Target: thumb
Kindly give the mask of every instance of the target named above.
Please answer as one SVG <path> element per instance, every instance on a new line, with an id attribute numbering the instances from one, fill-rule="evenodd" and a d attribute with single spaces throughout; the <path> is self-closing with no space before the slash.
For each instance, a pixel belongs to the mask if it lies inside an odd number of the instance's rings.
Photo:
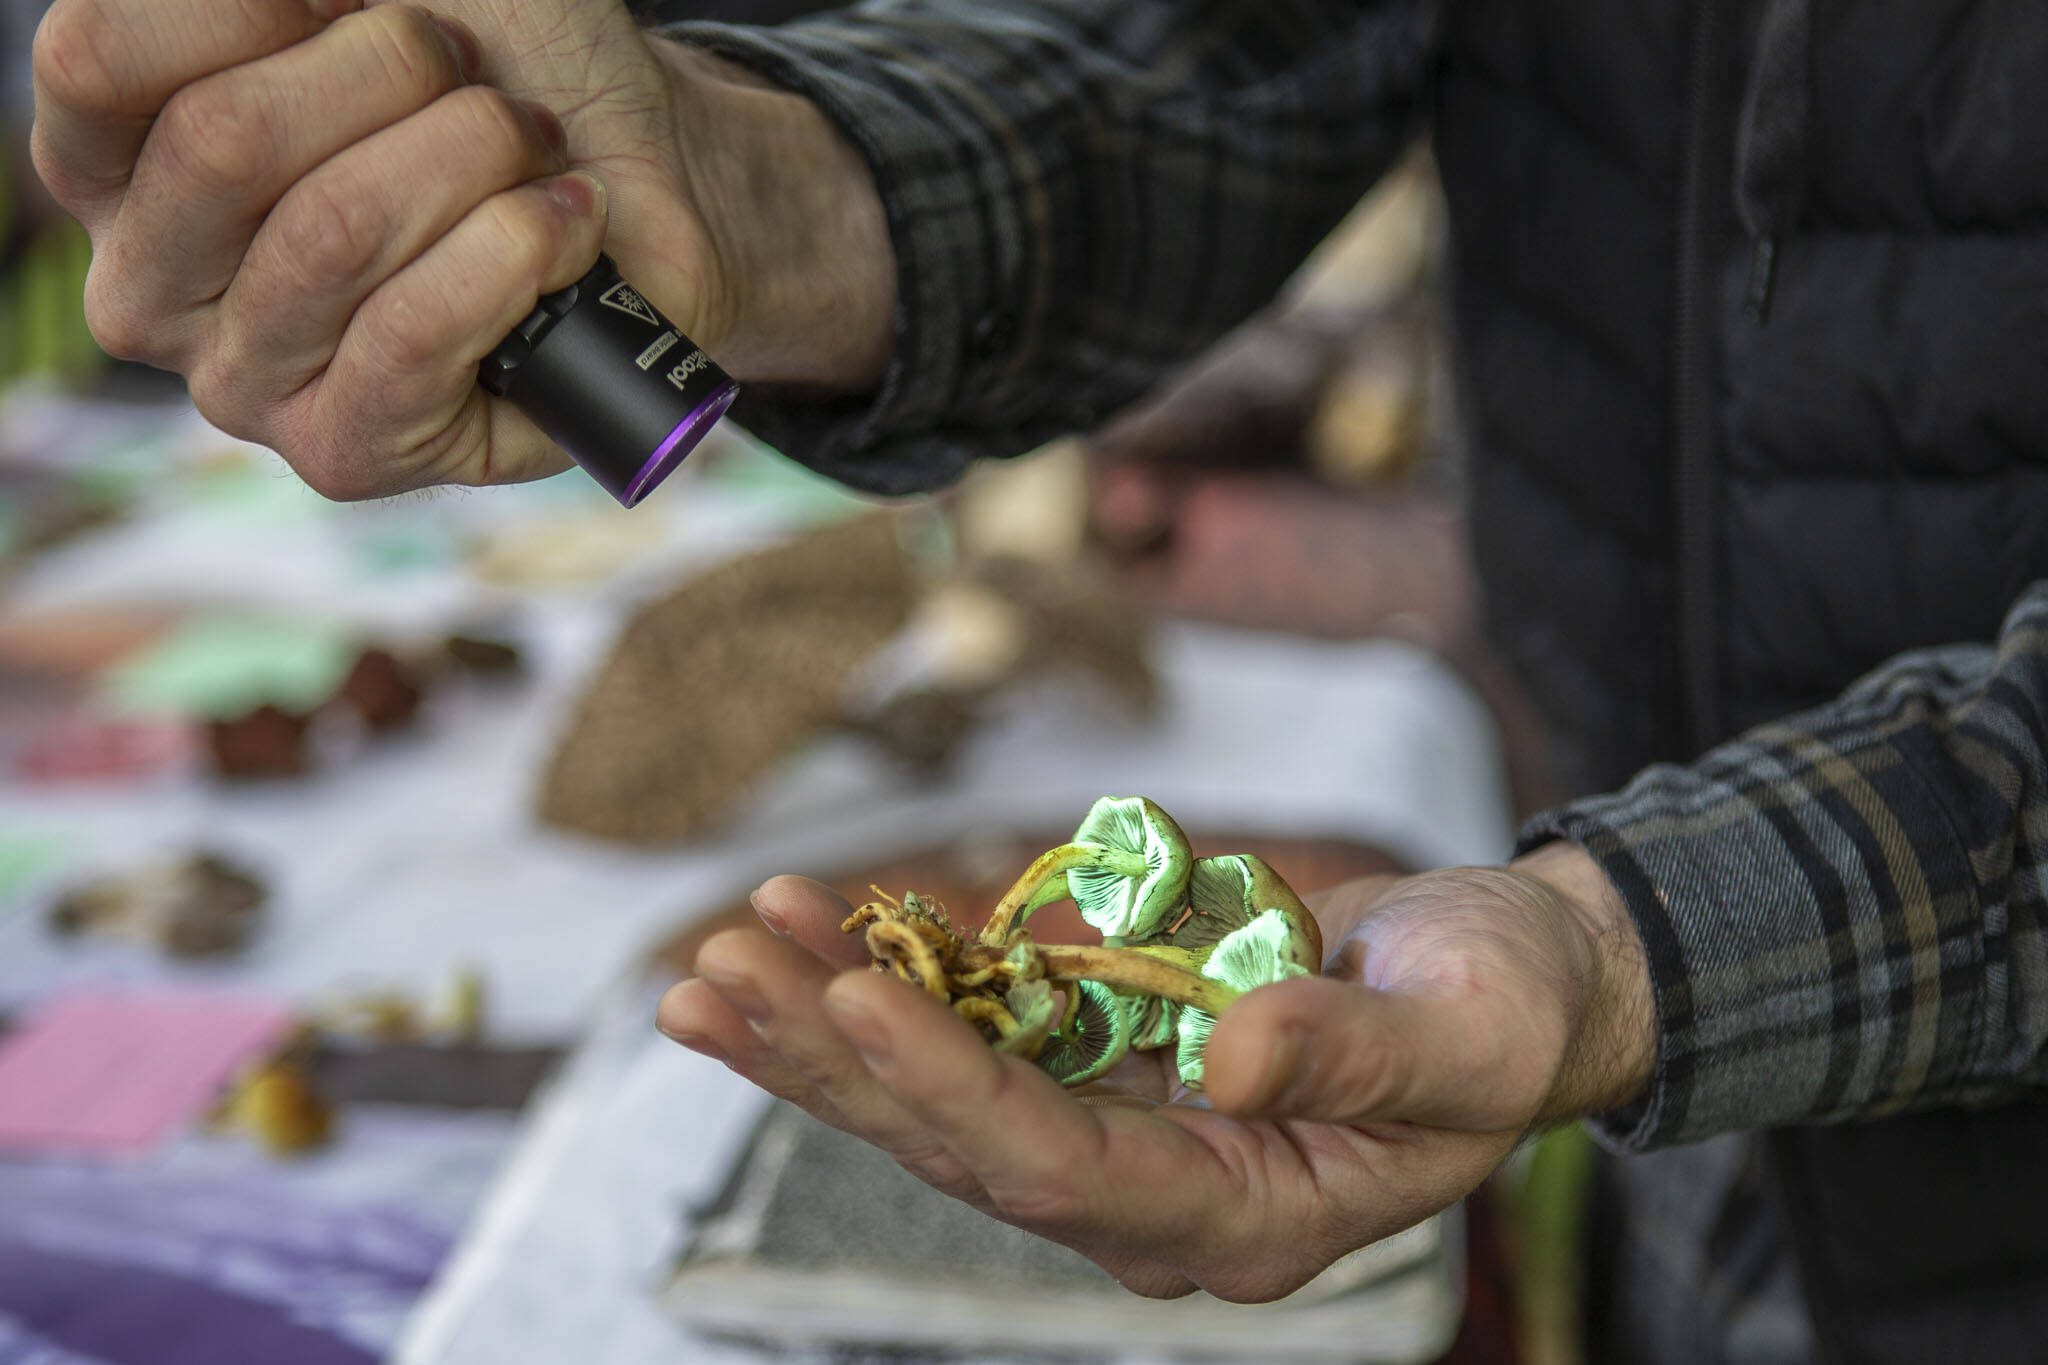
<path id="1" fill-rule="evenodd" d="M 1228 1009 L 1218 1021 L 1205 1053 L 1206 1090 L 1215 1109 L 1241 1117 L 1292 1118 L 1351 1124 L 1400 1120 L 1471 1131 L 1498 1131 L 1527 1125 L 1515 1097 L 1525 1086 L 1505 1083 L 1512 1064 L 1506 1049 L 1492 1046 L 1483 1010 L 1463 1008 L 1446 998 L 1381 991 L 1334 978 L 1282 982 L 1250 993 Z"/>

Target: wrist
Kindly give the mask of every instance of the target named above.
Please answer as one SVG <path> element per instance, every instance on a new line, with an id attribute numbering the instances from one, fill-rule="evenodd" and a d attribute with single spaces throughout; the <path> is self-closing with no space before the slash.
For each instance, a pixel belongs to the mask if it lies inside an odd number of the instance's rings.
<path id="1" fill-rule="evenodd" d="M 725 300 L 722 333 L 704 344 L 717 350 L 721 365 L 741 379 L 855 393 L 879 385 L 893 353 L 897 294 L 896 261 L 885 214 L 872 173 L 863 157 L 814 103 L 739 66 L 679 41 L 649 38 L 668 79 L 682 192 L 708 237 Z"/>
<path id="2" fill-rule="evenodd" d="M 1576 844 L 1557 841 L 1515 861 L 1514 870 L 1544 883 L 1558 894 L 1571 911 L 1572 926 L 1583 947 L 1586 979 L 1559 1074 L 1541 1117 L 1544 1122 L 1560 1121 L 1619 1110 L 1638 1099 L 1651 1081 L 1656 1055 L 1654 996 L 1644 949 L 1621 897 L 1597 862 Z"/>

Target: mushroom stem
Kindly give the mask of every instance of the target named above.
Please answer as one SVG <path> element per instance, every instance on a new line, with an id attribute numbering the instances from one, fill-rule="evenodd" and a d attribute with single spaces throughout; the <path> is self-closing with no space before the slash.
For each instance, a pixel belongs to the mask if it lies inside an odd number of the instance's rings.
<path id="1" fill-rule="evenodd" d="M 979 997 L 965 997 L 952 1003 L 956 1014 L 972 1023 L 987 1025 L 995 1029 L 1000 1038 L 1009 1038 L 1018 1032 L 1020 1027 L 1015 1017 L 1001 1002 Z"/>
<path id="2" fill-rule="evenodd" d="M 1154 996 L 1218 1015 L 1242 994 L 1233 986 L 1207 978 L 1141 950 L 1041 944 L 1047 977 L 1057 980 L 1092 980 L 1124 993 Z"/>
<path id="3" fill-rule="evenodd" d="M 984 944 L 1001 945 L 1032 911 L 1067 895 L 1063 878 L 1068 871 L 1082 867 L 1101 867 L 1128 877 L 1142 877 L 1150 870 L 1142 855 L 1099 845 L 1078 843 L 1062 845 L 1040 855 L 1001 898 L 979 936 Z"/>
<path id="4" fill-rule="evenodd" d="M 1123 946 L 1123 950 L 1149 957 L 1193 974 L 1200 975 L 1202 967 L 1211 955 L 1213 948 L 1189 949 L 1167 944 L 1149 944 L 1136 946 Z"/>
<path id="5" fill-rule="evenodd" d="M 869 953 L 877 962 L 887 963 L 898 976 L 913 981 L 942 1004 L 950 999 L 947 977 L 937 953 L 912 924 L 901 921 L 878 921 L 868 927 L 865 940 Z"/>

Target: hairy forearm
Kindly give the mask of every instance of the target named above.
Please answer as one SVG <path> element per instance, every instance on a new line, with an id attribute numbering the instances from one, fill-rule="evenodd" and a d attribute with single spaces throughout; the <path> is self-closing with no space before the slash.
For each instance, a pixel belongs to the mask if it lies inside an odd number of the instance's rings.
<path id="1" fill-rule="evenodd" d="M 732 329 L 718 344 L 721 363 L 739 379 L 858 393 L 876 387 L 888 367 L 893 343 L 897 288 L 896 260 L 876 185 L 865 161 L 815 105 L 741 67 L 679 42 L 656 38 L 652 44 L 672 79 L 675 132 L 685 178 L 721 260 L 721 276 L 733 282 Z"/>

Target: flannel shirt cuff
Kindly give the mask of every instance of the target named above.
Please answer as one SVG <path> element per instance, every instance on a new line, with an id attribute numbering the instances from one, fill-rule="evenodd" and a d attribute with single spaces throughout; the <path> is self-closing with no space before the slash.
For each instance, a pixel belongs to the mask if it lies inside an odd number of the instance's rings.
<path id="1" fill-rule="evenodd" d="M 1594 1121 L 1593 1132 L 1614 1150 L 1639 1151 L 1746 1129 L 1877 1116 L 1938 1102 L 1968 1102 L 1985 1092 L 1974 1083 L 1984 993 L 1984 912 L 1971 858 L 1913 752 L 1918 735 L 1894 714 L 1900 698 L 1881 682 L 1816 712 L 1752 732 L 1687 767 L 1653 766 L 1618 794 L 1584 800 L 1537 817 L 1523 832 L 1522 848 L 1567 838 L 1597 859 L 1622 897 L 1645 948 L 1657 1012 L 1658 1052 L 1651 1087 L 1637 1105 Z"/>
<path id="2" fill-rule="evenodd" d="M 1643 1151 L 1686 1140 L 1690 1135 L 1673 1116 L 1685 1113 L 1697 1064 L 1683 1044 L 1691 1036 L 1686 948 L 1668 929 L 1671 920 L 1656 882 L 1643 866 L 1647 852 L 1631 841 L 1626 820 L 1617 828 L 1593 800 L 1539 814 L 1524 826 L 1517 850 L 1518 857 L 1559 839 L 1575 843 L 1596 860 L 1619 892 L 1644 947 L 1650 975 L 1658 1038 L 1654 1071 L 1646 1095 L 1625 1109 L 1588 1119 L 1587 1127 L 1605 1148 L 1621 1152 Z M 1677 862 L 1694 861 L 1685 851 L 1671 850 Z M 1674 858 L 1658 857 L 1650 860 L 1665 865 Z"/>
<path id="3" fill-rule="evenodd" d="M 1020 326 L 1004 300 L 1011 295 L 996 243 L 1018 242 L 1014 199 L 962 129 L 959 108 L 933 118 L 929 85 L 907 62 L 862 45 L 857 29 L 827 16 L 770 29 L 702 22 L 664 25 L 661 35 L 692 44 L 810 99 L 864 156 L 876 180 L 896 256 L 900 296 L 893 359 L 877 394 L 833 399 L 775 391 L 748 392 L 734 416 L 767 442 L 822 474 L 862 491 L 892 495 L 926 490 L 956 480 L 979 453 L 1017 454 L 1015 444 L 993 451 L 976 447 L 1001 435 L 948 431 L 948 419 L 981 387 L 989 367 L 1006 362 Z"/>

